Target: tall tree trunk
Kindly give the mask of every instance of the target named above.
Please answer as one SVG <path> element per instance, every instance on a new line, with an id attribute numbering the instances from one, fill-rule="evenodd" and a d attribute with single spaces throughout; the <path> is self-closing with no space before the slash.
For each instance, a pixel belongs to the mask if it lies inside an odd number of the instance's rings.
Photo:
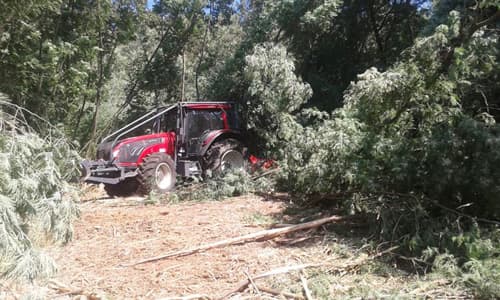
<path id="1" fill-rule="evenodd" d="M 89 139 L 88 138 L 90 144 L 94 144 L 94 139 L 96 135 L 97 127 L 97 123 L 99 115 L 99 108 L 100 110 L 102 88 L 104 80 L 104 63 L 103 65 L 104 57 L 104 46 L 101 17 L 100 5 L 100 1 L 97 1 L 97 14 L 99 30 L 98 32 L 99 50 L 97 64 L 98 62 L 98 80 L 96 88 L 96 93 L 95 108 L 93 116 L 92 121 L 91 133 Z M 87 156 L 89 151 L 91 151 L 91 147 L 87 147 Z"/>
<path id="2" fill-rule="evenodd" d="M 205 48 L 207 35 L 208 35 L 209 28 L 207 25 L 204 36 L 202 44 L 202 47 L 200 55 L 195 74 L 195 81 L 196 95 L 197 101 L 200 101 L 199 82 L 199 75 L 201 68 L 202 63 L 203 61 Z"/>
<path id="3" fill-rule="evenodd" d="M 368 8 L 368 15 L 377 46 L 379 54 L 379 56 L 383 64 L 385 65 L 385 58 L 384 45 L 382 41 L 382 39 L 380 35 L 380 29 L 378 25 L 377 25 L 375 13 L 374 6 L 375 5 L 373 0 L 369 0 L 367 4 Z"/>
<path id="4" fill-rule="evenodd" d="M 185 100 L 185 48 L 183 48 L 182 51 L 182 73 L 181 90 L 181 102 L 184 102 Z"/>
<path id="5" fill-rule="evenodd" d="M 74 126 L 72 136 L 72 137 L 74 141 L 77 137 L 77 133 L 78 133 L 82 117 L 83 117 L 84 112 L 87 101 L 87 97 L 86 95 L 83 99 L 83 101 L 78 113 L 76 122 Z M 90 79 L 88 79 L 87 88 L 90 86 Z"/>
<path id="6" fill-rule="evenodd" d="M 199 75 L 204 56 L 204 55 L 206 44 L 207 37 L 212 23 L 212 1 L 209 1 L 209 17 L 207 27 L 206 27 L 202 43 L 202 46 L 200 55 L 195 74 L 195 81 L 196 95 L 197 101 L 200 101 L 199 84 Z"/>

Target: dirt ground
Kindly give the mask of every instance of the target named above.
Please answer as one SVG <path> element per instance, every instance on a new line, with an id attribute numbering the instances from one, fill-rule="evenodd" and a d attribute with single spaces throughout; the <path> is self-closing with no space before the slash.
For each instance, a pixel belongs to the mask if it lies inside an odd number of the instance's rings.
<path id="1" fill-rule="evenodd" d="M 273 267 L 268 258 L 273 256 L 273 262 L 277 267 L 287 263 L 294 256 L 286 250 L 267 243 L 256 243 L 211 250 L 204 253 L 143 264 L 132 267 L 122 267 L 121 265 L 161 254 L 256 231 L 265 227 L 249 223 L 252 214 L 259 213 L 266 215 L 278 214 L 283 208 L 283 203 L 267 202 L 255 197 L 241 197 L 222 202 L 189 203 L 169 205 L 141 206 L 134 205 L 128 206 L 97 203 L 87 203 L 81 206 L 82 217 L 75 225 L 76 234 L 73 242 L 67 247 L 54 249 L 53 255 L 60 266 L 59 281 L 78 289 L 97 290 L 107 295 L 130 298 L 150 298 L 196 294 L 216 295 L 234 288 L 245 276 L 245 272 L 253 274 L 268 270 Z"/>
<path id="2" fill-rule="evenodd" d="M 237 299 L 268 299 L 285 297 L 259 290 L 259 286 L 265 286 L 276 291 L 285 291 L 308 299 L 306 291 L 310 288 L 315 298 L 327 298 L 353 294 L 351 290 L 366 286 L 364 293 L 370 295 L 370 286 L 375 285 L 387 290 L 394 289 L 404 291 L 400 286 L 405 285 L 408 291 L 421 292 L 422 285 L 407 284 L 407 276 L 374 275 L 360 277 L 352 274 L 349 269 L 343 273 L 333 273 L 324 268 L 269 277 L 261 283 L 252 284 L 242 293 L 231 293 L 247 278 L 279 268 L 308 264 L 320 265 L 329 262 L 338 265 L 363 257 L 364 253 L 352 251 L 334 236 L 322 234 L 320 229 L 262 242 L 256 242 L 210 250 L 196 254 L 132 266 L 123 266 L 139 260 L 207 243 L 234 237 L 270 228 L 272 224 L 287 222 L 284 212 L 288 205 L 286 201 L 265 199 L 257 196 L 243 196 L 222 201 L 170 204 L 145 205 L 142 198 L 103 199 L 84 202 L 80 205 L 81 215 L 75 225 L 74 240 L 65 247 L 49 247 L 48 252 L 57 262 L 59 271 L 55 278 L 31 285 L 31 293 L 45 299 L 162 299 L 232 298 Z M 431 288 L 438 289 L 447 282 L 433 282 Z M 27 292 L 25 287 L 14 286 L 11 290 Z M 338 246 L 332 246 L 332 242 L 339 242 Z"/>

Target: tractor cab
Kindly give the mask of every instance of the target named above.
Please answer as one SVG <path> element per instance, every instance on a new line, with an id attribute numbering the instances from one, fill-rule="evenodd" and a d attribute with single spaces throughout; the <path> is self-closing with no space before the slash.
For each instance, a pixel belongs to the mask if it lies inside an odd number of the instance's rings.
<path id="1" fill-rule="evenodd" d="M 181 144 L 184 148 L 186 156 L 190 158 L 197 158 L 199 154 L 205 150 L 207 144 L 222 133 L 233 132 L 240 130 L 236 109 L 229 104 L 187 104 L 182 106 L 182 114 L 181 119 L 183 131 Z"/>

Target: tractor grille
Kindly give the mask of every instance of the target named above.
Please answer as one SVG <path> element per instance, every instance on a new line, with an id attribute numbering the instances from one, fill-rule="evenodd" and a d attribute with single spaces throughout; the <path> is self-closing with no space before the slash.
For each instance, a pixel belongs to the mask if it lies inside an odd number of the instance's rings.
<path id="1" fill-rule="evenodd" d="M 118 159 L 119 162 L 131 162 L 136 163 L 145 148 L 154 145 L 164 143 L 163 138 L 156 138 L 134 142 L 123 144 L 120 148 Z"/>

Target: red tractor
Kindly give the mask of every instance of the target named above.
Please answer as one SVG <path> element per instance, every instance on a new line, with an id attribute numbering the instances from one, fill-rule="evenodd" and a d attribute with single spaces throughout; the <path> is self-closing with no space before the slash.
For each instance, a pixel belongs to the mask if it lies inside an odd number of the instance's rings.
<path id="1" fill-rule="evenodd" d="M 115 132 L 103 139 L 97 150 L 97 160 L 93 161 L 86 160 L 82 162 L 83 180 L 92 183 L 103 183 L 106 191 L 111 196 L 123 196 L 134 193 L 145 194 L 152 192 L 166 193 L 175 187 L 177 175 L 186 178 L 196 176 L 208 176 L 221 173 L 228 168 L 241 168 L 245 165 L 246 151 L 242 139 L 238 117 L 235 103 L 227 102 L 182 102 L 175 105 L 154 110 Z"/>

